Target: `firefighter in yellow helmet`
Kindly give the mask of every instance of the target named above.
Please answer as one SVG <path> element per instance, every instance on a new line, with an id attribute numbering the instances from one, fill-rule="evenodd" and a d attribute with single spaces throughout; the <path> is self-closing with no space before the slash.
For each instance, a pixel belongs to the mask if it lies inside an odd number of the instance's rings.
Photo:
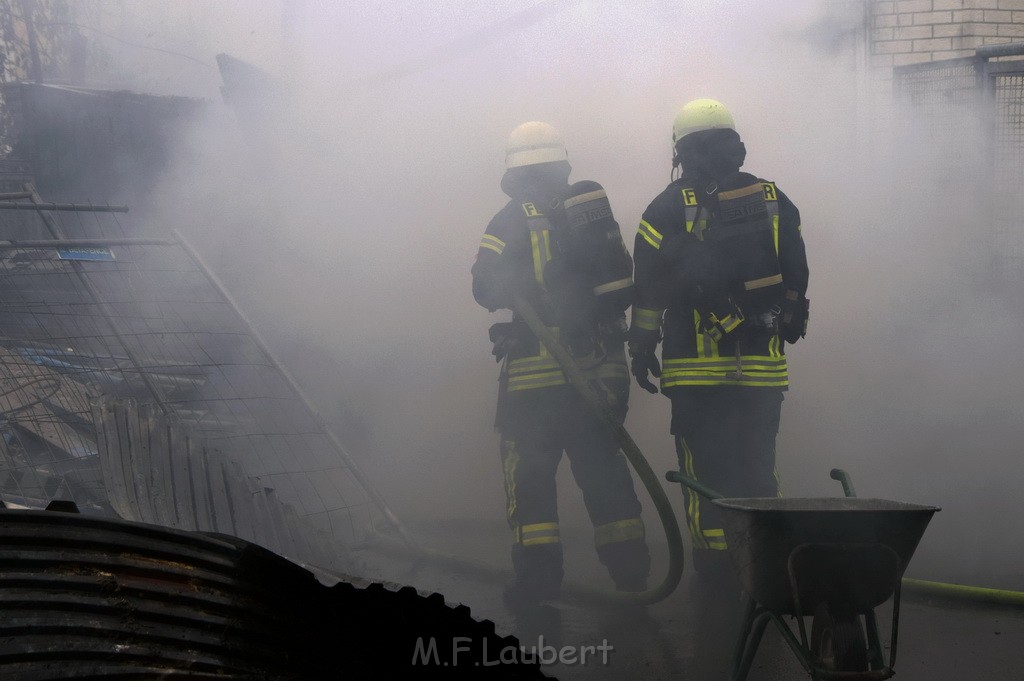
<path id="1" fill-rule="evenodd" d="M 775 445 L 784 393 L 789 384 L 785 343 L 795 343 L 806 334 L 808 269 L 797 208 L 773 182 L 739 171 L 747 154 L 731 114 L 720 101 L 699 98 L 682 107 L 673 124 L 673 175 L 682 171 L 645 209 L 635 241 L 635 294 L 629 338 L 632 372 L 641 388 L 657 393 L 649 375 L 660 378 L 661 392 L 671 399 L 671 427 L 681 471 L 728 497 L 777 496 L 779 489 L 775 466 Z M 686 488 L 686 511 L 697 573 L 712 579 L 732 570 L 723 560 L 727 542 L 715 506 Z M 662 342 L 660 365 L 655 353 Z"/>
<path id="2" fill-rule="evenodd" d="M 489 311 L 512 307 L 510 293 L 514 290 L 527 300 L 587 372 L 600 380 L 621 419 L 625 417 L 630 382 L 625 352 L 625 310 L 632 300 L 632 264 L 602 185 L 591 181 L 569 183 L 570 167 L 563 140 L 551 125 L 534 121 L 517 126 L 510 135 L 506 152 L 506 170 L 500 186 L 510 199 L 486 227 L 472 271 L 474 298 Z M 556 496 L 556 472 L 564 451 L 593 523 L 596 552 L 620 591 L 645 590 L 650 564 L 641 512 L 630 472 L 611 432 L 574 391 L 558 363 L 516 314 L 511 321 L 494 324 L 490 331 L 496 359 L 502 363 L 497 418 L 509 522 L 513 535 L 512 558 L 516 578 L 504 593 L 509 607 L 536 605 L 558 596 L 563 575 L 563 556 Z"/>

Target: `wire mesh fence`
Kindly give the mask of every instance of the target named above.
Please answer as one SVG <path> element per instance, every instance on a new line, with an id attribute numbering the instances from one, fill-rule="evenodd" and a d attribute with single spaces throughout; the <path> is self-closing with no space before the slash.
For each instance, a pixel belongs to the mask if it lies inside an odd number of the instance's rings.
<path id="1" fill-rule="evenodd" d="M 136 239 L 117 212 L 75 210 L 26 212 L 7 206 L 0 214 L 0 276 L 0 496 L 9 503 L 38 506 L 55 499 L 70 499 L 91 512 L 125 516 L 125 504 L 112 504 L 109 470 L 105 480 L 102 456 L 117 455 L 118 447 L 100 447 L 95 407 L 118 399 L 203 445 L 202 451 L 216 451 L 218 475 L 242 479 L 234 496 L 260 495 L 286 507 L 305 523 L 347 548 L 357 544 L 394 519 L 336 438 L 330 433 L 287 372 L 279 365 L 196 254 L 180 239 Z M 173 475 L 136 486 L 149 511 L 139 517 L 152 522 L 171 517 L 181 526 L 181 509 L 175 509 L 175 491 L 159 487 L 173 484 Z M 160 465 L 148 441 L 135 443 L 137 465 L 131 475 L 145 477 L 146 468 Z"/>
<path id="2" fill-rule="evenodd" d="M 995 119 L 994 136 L 994 180 L 996 199 L 993 208 L 998 246 L 1003 253 L 1010 269 L 1017 271 L 1019 277 L 1024 264 L 1024 194 L 1021 190 L 1024 185 L 1024 61 L 1020 61 L 1017 72 L 997 73 L 992 75 L 992 94 Z"/>
<path id="3" fill-rule="evenodd" d="M 999 45 L 978 49 L 978 56 L 897 67 L 894 74 L 895 94 L 912 109 L 915 126 L 925 131 L 925 139 L 941 148 L 951 173 L 951 187 L 962 182 L 981 183 L 987 188 L 987 235 L 994 261 L 1001 276 L 1020 279 L 1024 257 L 1024 194 L 1019 190 L 1024 184 L 1024 43 Z M 980 167 L 971 164 L 975 159 Z"/>

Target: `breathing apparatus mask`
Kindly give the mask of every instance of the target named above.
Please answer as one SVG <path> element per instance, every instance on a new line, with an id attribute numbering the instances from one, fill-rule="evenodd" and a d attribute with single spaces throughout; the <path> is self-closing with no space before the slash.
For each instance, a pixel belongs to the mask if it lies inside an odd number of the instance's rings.
<path id="1" fill-rule="evenodd" d="M 703 184 L 719 180 L 738 171 L 745 161 L 746 150 L 737 131 L 727 128 L 722 128 L 695 132 L 683 137 L 675 146 L 674 166 L 682 166 L 687 175 L 698 179 Z M 702 188 L 698 183 L 698 189 Z"/>

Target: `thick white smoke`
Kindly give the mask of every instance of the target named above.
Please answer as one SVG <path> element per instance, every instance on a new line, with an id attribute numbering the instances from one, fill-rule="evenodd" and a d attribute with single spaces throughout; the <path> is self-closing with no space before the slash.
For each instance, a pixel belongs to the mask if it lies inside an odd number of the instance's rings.
<path id="1" fill-rule="evenodd" d="M 401 517 L 482 518 L 500 527 L 503 501 L 492 422 L 497 370 L 489 354 L 486 327 L 502 318 L 474 305 L 468 274 L 483 228 L 505 200 L 499 189 L 505 137 L 520 121 L 544 119 L 563 131 L 576 178 L 604 183 L 628 244 L 644 207 L 669 181 L 671 120 L 678 106 L 694 97 L 713 96 L 730 106 L 749 152 L 746 169 L 776 181 L 801 210 L 811 269 L 810 335 L 791 351 L 792 388 L 784 407 L 778 459 L 787 495 L 839 494 L 827 471 L 835 465 L 850 470 L 861 494 L 942 505 L 914 566 L 930 577 L 985 580 L 1019 576 L 1020 552 L 978 543 L 979 535 L 1010 537 L 1022 533 L 1018 515 L 1005 512 L 1020 480 L 1022 396 L 1014 345 L 1022 329 L 1021 309 L 987 273 L 984 178 L 971 151 L 983 148 L 973 117 L 966 118 L 957 148 L 917 135 L 917 122 L 856 71 L 850 49 L 821 49 L 823 2 L 737 2 L 476 2 L 218 3 L 193 1 L 159 5 L 98 3 L 105 31 L 164 53 L 92 36 L 109 54 L 108 73 L 141 90 L 210 97 L 212 118 L 182 141 L 181 163 L 168 173 L 153 224 L 182 226 L 200 242 L 261 328 L 357 446 L 358 457 Z M 277 127 L 268 139 L 247 140 L 218 100 L 214 55 L 223 51 L 250 62 L 288 83 L 288 96 L 265 104 Z M 659 472 L 676 466 L 667 424 L 668 400 L 635 390 L 627 423 Z M 579 499 L 567 477 L 562 486 L 567 519 L 586 535 Z"/>

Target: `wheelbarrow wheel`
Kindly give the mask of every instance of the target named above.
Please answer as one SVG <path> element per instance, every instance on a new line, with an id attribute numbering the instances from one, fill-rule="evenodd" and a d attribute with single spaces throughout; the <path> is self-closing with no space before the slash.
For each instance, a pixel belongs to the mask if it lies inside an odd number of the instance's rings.
<path id="1" fill-rule="evenodd" d="M 859 672 L 868 670 L 868 653 L 865 633 L 858 614 L 852 613 L 834 613 L 826 603 L 821 603 L 816 610 L 813 620 L 811 635 L 811 649 L 818 666 L 828 671 Z"/>

